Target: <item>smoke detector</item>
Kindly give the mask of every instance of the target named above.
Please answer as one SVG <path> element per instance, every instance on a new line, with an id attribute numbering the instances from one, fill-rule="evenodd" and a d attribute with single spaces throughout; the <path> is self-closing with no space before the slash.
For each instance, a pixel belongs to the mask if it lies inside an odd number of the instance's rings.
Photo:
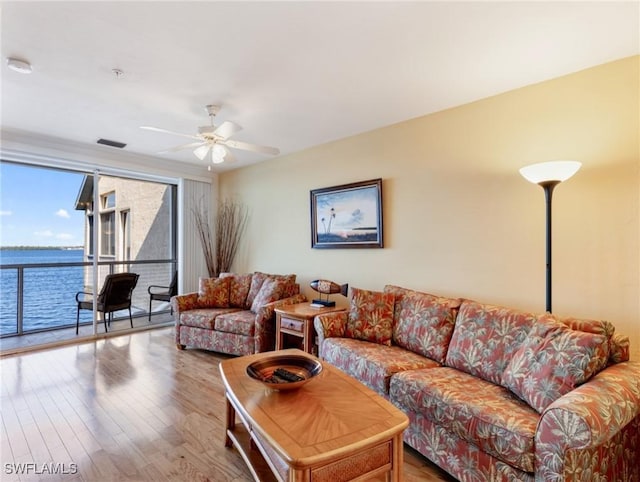
<path id="1" fill-rule="evenodd" d="M 28 74 L 32 72 L 32 68 L 30 63 L 26 61 L 20 59 L 14 58 L 7 58 L 7 64 L 8 68 L 16 72 L 24 74 Z"/>

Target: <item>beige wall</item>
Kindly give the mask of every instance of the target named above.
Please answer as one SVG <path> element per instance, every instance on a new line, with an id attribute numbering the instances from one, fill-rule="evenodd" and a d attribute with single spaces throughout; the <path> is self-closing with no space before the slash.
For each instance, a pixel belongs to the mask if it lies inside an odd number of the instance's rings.
<path id="1" fill-rule="evenodd" d="M 555 314 L 606 319 L 631 338 L 633 357 L 640 360 L 640 206 L 639 73 L 640 57 L 633 57 L 321 146 L 220 175 L 220 195 L 242 201 L 250 207 L 250 219 L 246 237 L 235 267 L 237 271 L 259 270 L 282 273 L 296 272 L 307 296 L 314 296 L 307 283 L 321 277 L 358 287 L 378 290 L 388 283 L 444 295 L 458 296 L 530 310 L 543 311 L 545 306 L 544 196 L 541 188 L 525 181 L 517 171 L 522 165 L 556 159 L 579 159 L 584 165 L 575 176 L 555 189 L 553 211 L 553 306 Z M 379 177 L 383 178 L 385 248 L 360 250 L 315 250 L 310 247 L 309 190 Z M 335 295 L 335 299 L 346 305 L 346 299 Z"/>

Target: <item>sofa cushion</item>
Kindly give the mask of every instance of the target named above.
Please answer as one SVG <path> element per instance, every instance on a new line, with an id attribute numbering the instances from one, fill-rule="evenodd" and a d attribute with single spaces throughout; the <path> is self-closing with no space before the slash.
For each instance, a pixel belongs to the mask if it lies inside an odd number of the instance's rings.
<path id="1" fill-rule="evenodd" d="M 539 318 L 552 316 L 547 314 L 542 315 L 520 311 L 508 308 L 465 300 L 460 307 L 452 337 L 447 354 L 445 364 L 499 385 L 502 381 L 502 375 L 513 355 L 519 348 L 533 325 Z"/>
<path id="2" fill-rule="evenodd" d="M 255 353 L 254 344 L 251 338 L 241 335 L 194 327 L 186 326 L 182 326 L 179 333 L 179 343 L 183 345 L 233 355 L 243 356 Z"/>
<path id="3" fill-rule="evenodd" d="M 295 282 L 296 278 L 296 274 L 283 275 L 273 274 L 269 274 L 256 271 L 253 273 L 249 292 L 245 304 L 245 309 L 250 309 L 265 280 L 269 278 L 276 279 L 284 281 L 285 285 L 284 291 L 282 296 L 286 297 L 296 295 L 298 290 Z"/>
<path id="4" fill-rule="evenodd" d="M 249 291 L 244 305 L 245 309 L 250 309 L 252 305 L 254 300 L 258 293 L 263 283 L 267 278 L 266 274 L 258 272 L 252 273 L 252 278 Z"/>
<path id="5" fill-rule="evenodd" d="M 229 295 L 229 302 L 232 307 L 244 308 L 247 297 L 251 286 L 252 278 L 252 274 L 221 273 L 220 278 L 230 278 Z"/>
<path id="6" fill-rule="evenodd" d="M 389 389 L 389 380 L 393 374 L 406 370 L 411 370 L 419 368 L 436 367 L 440 364 L 414 353 L 396 346 L 389 346 L 358 340 L 346 338 L 326 338 L 320 348 L 320 357 L 350 375 L 354 377 L 380 394 L 387 396 Z"/>
<path id="7" fill-rule="evenodd" d="M 205 308 L 201 309 L 195 309 L 184 312 L 180 314 L 180 324 L 183 325 L 207 329 L 211 330 L 214 326 L 214 321 L 217 316 L 232 312 L 239 311 L 235 308 Z"/>
<path id="8" fill-rule="evenodd" d="M 426 418 L 495 457 L 526 472 L 534 472 L 535 449 L 534 440 L 536 429 L 540 416 L 536 411 L 513 395 L 510 391 L 502 387 L 449 367 L 407 371 L 396 374 L 391 378 L 389 396 L 391 401 L 405 411 L 419 413 Z"/>
<path id="9" fill-rule="evenodd" d="M 256 315 L 250 311 L 244 310 L 242 311 L 236 311 L 215 317 L 214 326 L 215 331 L 250 336 L 254 336 L 255 332 L 255 325 Z"/>
<path id="10" fill-rule="evenodd" d="M 263 306 L 267 304 L 281 299 L 285 288 L 285 281 L 268 277 L 263 283 L 258 293 L 254 299 L 250 310 L 255 313 Z"/>
<path id="11" fill-rule="evenodd" d="M 574 330 L 603 335 L 607 338 L 609 345 L 609 364 L 613 364 L 625 361 L 629 361 L 629 342 L 628 338 L 615 333 L 615 328 L 611 322 L 604 320 L 578 319 L 573 317 L 562 318 L 555 317 L 560 321 Z"/>
<path id="12" fill-rule="evenodd" d="M 454 329 L 456 316 L 462 300 L 440 297 L 391 285 L 387 285 L 383 291 L 393 293 L 395 297 L 393 335 L 393 341 L 400 346 L 428 357 L 440 363 L 444 363 L 449 343 Z"/>
<path id="13" fill-rule="evenodd" d="M 610 348 L 609 363 L 614 364 L 624 362 L 630 360 L 630 340 L 628 336 L 624 336 L 617 333 L 614 333 L 610 341 Z"/>
<path id="14" fill-rule="evenodd" d="M 199 278 L 198 302 L 199 306 L 205 308 L 225 308 L 229 307 L 229 292 L 230 278 Z"/>
<path id="15" fill-rule="evenodd" d="M 606 366 L 609 355 L 609 344 L 606 334 L 596 334 L 573 330 L 564 324 L 555 320 L 550 319 L 539 322 L 530 332 L 521 347 L 514 355 L 504 373 L 502 384 L 541 413 L 554 401 L 588 379 Z"/>
<path id="16" fill-rule="evenodd" d="M 394 297 L 393 293 L 388 293 L 365 290 L 356 288 L 352 288 L 352 295 L 345 334 L 346 337 L 360 339 L 367 341 L 388 345 L 391 345 L 394 301 Z"/>
<path id="17" fill-rule="evenodd" d="M 601 320 L 581 319 L 573 317 L 558 317 L 554 315 L 554 319 L 558 320 L 573 330 L 602 335 L 608 340 L 611 338 L 616 328 L 609 322 L 605 320 Z"/>
<path id="18" fill-rule="evenodd" d="M 267 277 L 283 282 L 283 291 L 282 298 L 293 296 L 299 292 L 298 286 L 296 284 L 296 274 L 281 275 L 277 274 L 267 274 Z"/>

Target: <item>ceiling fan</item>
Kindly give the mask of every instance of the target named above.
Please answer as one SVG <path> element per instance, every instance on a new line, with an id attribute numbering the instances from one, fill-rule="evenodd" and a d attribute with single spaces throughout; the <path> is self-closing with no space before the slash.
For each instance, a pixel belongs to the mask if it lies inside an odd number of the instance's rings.
<path id="1" fill-rule="evenodd" d="M 229 149 L 230 148 L 272 155 L 279 155 L 279 149 L 272 147 L 257 145 L 230 139 L 234 134 L 243 128 L 232 121 L 224 121 L 219 126 L 214 126 L 214 118 L 220 109 L 220 105 L 207 105 L 206 110 L 210 119 L 210 126 L 198 126 L 198 133 L 194 135 L 181 133 L 150 126 L 141 126 L 141 129 L 170 134 L 197 140 L 196 141 L 181 145 L 159 152 L 161 154 L 192 148 L 195 156 L 203 161 L 209 154 L 212 164 L 219 164 L 225 162 L 234 162 L 235 158 Z"/>

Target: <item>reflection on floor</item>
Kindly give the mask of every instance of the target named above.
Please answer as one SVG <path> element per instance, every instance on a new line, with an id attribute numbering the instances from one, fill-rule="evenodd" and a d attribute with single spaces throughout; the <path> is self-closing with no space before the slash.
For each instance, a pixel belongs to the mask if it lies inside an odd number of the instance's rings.
<path id="1" fill-rule="evenodd" d="M 172 328 L 166 327 L 84 343 L 0 358 L 2 422 L 0 426 L 0 442 L 2 446 L 2 480 L 127 481 L 188 481 L 251 482 L 253 478 L 239 452 L 224 446 L 226 403 L 218 363 L 230 356 L 194 349 L 176 350 Z M 455 481 L 419 454 L 405 445 L 403 472 L 405 482 Z M 34 472 L 45 470 L 45 466 L 64 469 L 68 475 L 37 476 Z M 15 469 L 30 467 L 30 472 L 17 476 Z"/>
<path id="2" fill-rule="evenodd" d="M 63 344 L 74 343 L 92 335 L 94 328 L 90 325 L 81 325 L 77 336 L 75 333 L 75 324 L 71 327 L 19 336 L 4 337 L 0 339 L 0 356 L 27 351 L 36 348 L 40 348 L 43 346 L 54 346 Z M 149 323 L 147 315 L 133 318 L 133 331 L 138 331 L 173 324 L 173 316 L 168 313 L 153 314 Z M 109 330 L 109 334 L 121 334 L 127 331 L 131 331 L 131 326 L 128 318 L 112 321 Z M 97 326 L 99 335 L 104 335 L 104 325 L 101 320 Z"/>

